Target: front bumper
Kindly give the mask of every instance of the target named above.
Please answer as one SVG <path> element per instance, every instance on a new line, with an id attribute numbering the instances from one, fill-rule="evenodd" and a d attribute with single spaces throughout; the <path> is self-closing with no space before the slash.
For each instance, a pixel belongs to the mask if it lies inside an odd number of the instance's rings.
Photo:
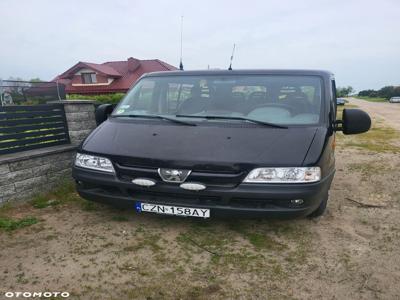
<path id="1" fill-rule="evenodd" d="M 210 217 L 217 216 L 264 217 L 279 217 L 286 218 L 303 217 L 314 211 L 327 196 L 334 175 L 334 171 L 317 183 L 297 184 L 241 184 L 233 188 L 209 187 L 202 191 L 190 191 L 179 188 L 179 184 L 159 182 L 153 187 L 143 187 L 124 181 L 119 180 L 115 175 L 74 167 L 73 176 L 77 183 L 77 190 L 80 196 L 88 200 L 110 204 L 117 206 L 134 208 L 137 201 L 158 204 L 174 205 L 178 206 L 210 209 Z M 296 205 L 290 202 L 295 199 L 302 199 L 304 204 Z"/>

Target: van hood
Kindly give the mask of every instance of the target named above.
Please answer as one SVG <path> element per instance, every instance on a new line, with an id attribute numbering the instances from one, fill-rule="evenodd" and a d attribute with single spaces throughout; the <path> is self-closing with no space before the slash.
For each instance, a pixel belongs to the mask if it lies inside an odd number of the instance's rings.
<path id="1" fill-rule="evenodd" d="M 138 166 L 187 168 L 191 169 L 229 171 L 238 171 L 259 166 L 301 166 L 316 133 L 318 127 L 299 127 L 284 129 L 244 123 L 222 123 L 210 122 L 196 126 L 188 126 L 170 123 L 165 121 L 109 119 L 93 131 L 81 146 L 81 151 L 102 155 L 110 158 L 115 162 Z"/>

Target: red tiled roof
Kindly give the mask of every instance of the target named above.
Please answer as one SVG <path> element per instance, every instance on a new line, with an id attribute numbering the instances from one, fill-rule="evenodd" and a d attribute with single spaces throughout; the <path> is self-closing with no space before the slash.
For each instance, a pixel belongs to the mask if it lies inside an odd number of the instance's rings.
<path id="1" fill-rule="evenodd" d="M 65 72 L 58 76 L 58 78 L 63 79 L 68 79 L 72 77 L 76 72 L 83 68 L 88 68 L 98 72 L 102 74 L 114 77 L 121 77 L 121 74 L 111 67 L 103 64 L 99 64 L 84 62 L 79 62 Z"/>
<path id="2" fill-rule="evenodd" d="M 93 69 L 97 71 L 106 75 L 118 77 L 122 76 L 121 75 L 120 73 L 110 66 L 103 64 L 87 63 L 83 63 L 86 64 L 88 68 Z"/>
<path id="3" fill-rule="evenodd" d="M 167 63 L 157 59 L 147 60 L 142 60 L 132 59 L 136 64 L 133 70 L 129 70 L 128 61 L 112 61 L 101 64 L 97 64 L 84 62 L 80 62 L 75 65 L 62 74 L 56 77 L 53 81 L 59 80 L 57 81 L 66 85 L 66 93 L 86 94 L 125 92 L 145 73 L 157 71 L 163 71 L 176 70 L 177 68 Z M 108 85 L 100 85 L 72 86 L 70 78 L 71 79 L 74 74 L 82 68 L 88 68 L 114 79 L 112 83 Z"/>

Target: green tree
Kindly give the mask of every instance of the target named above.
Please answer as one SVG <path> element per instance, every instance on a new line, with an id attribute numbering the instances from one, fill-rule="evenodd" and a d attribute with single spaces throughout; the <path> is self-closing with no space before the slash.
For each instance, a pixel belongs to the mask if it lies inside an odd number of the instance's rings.
<path id="1" fill-rule="evenodd" d="M 358 96 L 373 97 L 378 97 L 378 93 L 377 91 L 372 89 L 367 89 L 369 90 L 363 90 L 358 93 Z"/>
<path id="2" fill-rule="evenodd" d="M 377 91 L 377 92 L 380 98 L 381 97 L 388 99 L 392 97 L 394 93 L 394 86 L 386 86 Z"/>
<path id="3" fill-rule="evenodd" d="M 33 82 L 43 82 L 43 80 L 42 80 L 38 77 L 34 78 L 33 78 L 28 81 L 35 83 Z"/>
<path id="4" fill-rule="evenodd" d="M 353 93 L 354 93 L 354 91 L 353 87 L 349 86 L 345 87 L 338 87 L 336 90 L 337 97 L 346 97 Z"/>

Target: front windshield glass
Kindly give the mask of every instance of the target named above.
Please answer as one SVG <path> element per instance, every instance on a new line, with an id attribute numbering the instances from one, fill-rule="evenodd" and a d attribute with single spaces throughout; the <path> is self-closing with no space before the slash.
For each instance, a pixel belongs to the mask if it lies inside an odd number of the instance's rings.
<path id="1" fill-rule="evenodd" d="M 113 112 L 113 116 L 119 117 L 133 115 L 138 116 L 153 115 L 159 115 L 185 119 L 201 120 L 203 116 L 218 116 L 225 117 L 217 122 L 235 122 L 234 117 L 240 117 L 277 124 L 288 125 L 300 125 L 317 124 L 320 120 L 322 98 L 321 93 L 321 79 L 317 76 L 252 75 L 206 75 L 202 76 L 180 75 L 174 76 L 146 77 L 141 80 L 133 87 Z"/>

